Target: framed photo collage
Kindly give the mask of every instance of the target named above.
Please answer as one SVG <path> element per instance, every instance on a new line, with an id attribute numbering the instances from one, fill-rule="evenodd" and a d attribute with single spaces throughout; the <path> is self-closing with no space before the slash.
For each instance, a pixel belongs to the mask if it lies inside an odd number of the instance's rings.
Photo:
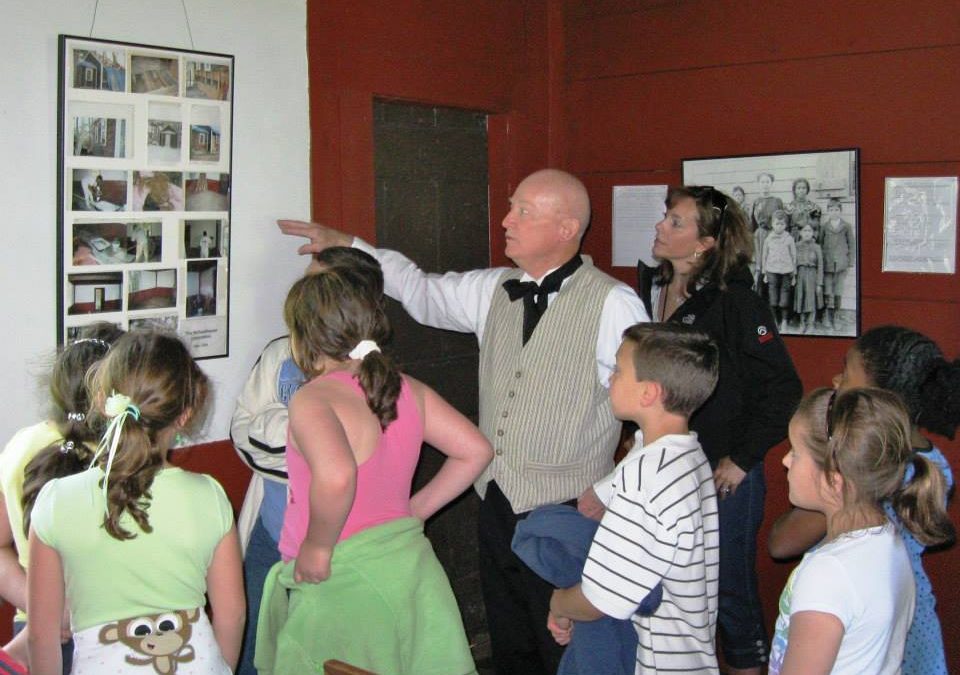
<path id="1" fill-rule="evenodd" d="M 85 324 L 110 320 L 123 329 L 153 328 L 178 332 L 198 359 L 228 355 L 232 134 L 233 56 L 60 35 L 59 48 L 58 173 L 58 344 L 74 339 Z"/>

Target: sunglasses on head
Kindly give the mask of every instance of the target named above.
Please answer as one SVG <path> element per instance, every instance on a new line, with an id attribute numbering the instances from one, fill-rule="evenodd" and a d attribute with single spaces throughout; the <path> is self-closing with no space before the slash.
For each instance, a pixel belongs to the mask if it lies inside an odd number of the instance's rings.
<path id="1" fill-rule="evenodd" d="M 688 186 L 687 189 L 694 198 L 696 200 L 704 206 L 712 209 L 716 213 L 717 219 L 717 239 L 722 232 L 723 218 L 728 206 L 728 197 L 723 193 L 712 186 L 705 185 L 703 186 Z"/>
<path id="2" fill-rule="evenodd" d="M 828 441 L 833 435 L 834 418 L 833 413 L 835 402 L 837 395 L 837 391 L 835 388 L 831 394 L 826 409 L 826 428 Z"/>

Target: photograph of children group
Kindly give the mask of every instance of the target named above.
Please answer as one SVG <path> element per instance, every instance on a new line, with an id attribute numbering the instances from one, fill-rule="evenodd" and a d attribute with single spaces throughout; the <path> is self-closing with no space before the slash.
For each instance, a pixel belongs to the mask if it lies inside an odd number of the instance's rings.
<path id="1" fill-rule="evenodd" d="M 956 478 L 960 417 L 960 290 L 955 274 L 883 270 L 884 181 L 909 170 L 921 190 L 932 172 L 960 172 L 960 135 L 943 139 L 956 157 L 927 166 L 877 146 L 885 134 L 850 131 L 847 101 L 818 131 L 838 143 L 812 147 L 794 101 L 835 106 L 822 92 L 842 80 L 841 97 L 860 83 L 844 74 L 894 3 L 859 13 L 842 58 L 778 56 L 778 50 L 824 50 L 826 22 L 805 9 L 702 2 L 418 2 L 260 1 L 206 0 L 188 5 L 204 44 L 235 48 L 239 78 L 231 54 L 60 35 L 60 73 L 59 166 L 46 199 L 58 215 L 17 226 L 17 240 L 44 233 L 59 259 L 32 254 L 9 263 L 20 289 L 2 283 L 14 324 L 41 323 L 47 342 L 8 346 L 12 359 L 0 427 L 0 675 L 946 675 L 960 669 Z M 954 24 L 928 31 L 955 97 L 960 86 L 960 8 L 937 0 Z M 893 22 L 868 67 L 888 73 L 912 36 Z M 631 250 L 616 228 L 642 201 L 644 245 Z M 161 24 L 135 0 L 104 7 L 138 6 L 129 31 L 139 35 Z M 845 76 L 803 78 L 809 61 Z M 956 107 L 940 105 L 921 114 L 956 120 Z M 485 50 L 462 67 L 460 41 Z M 32 268 L 47 261 L 49 284 L 38 287 Z M 778 33 L 759 52 L 751 30 Z M 850 12 L 813 0 L 814 14 Z M 19 325 L 8 343 L 40 333 Z M 889 96 L 877 109 L 911 107 Z M 632 190 L 629 210 L 613 200 Z M 0 72 L 32 68 L 27 58 Z"/>
<path id="2" fill-rule="evenodd" d="M 756 290 L 769 302 L 781 334 L 840 336 L 856 336 L 858 331 L 858 218 L 857 151 L 849 150 L 684 161 L 685 183 L 714 185 L 732 197 L 748 218 L 754 240 L 753 269 Z"/>

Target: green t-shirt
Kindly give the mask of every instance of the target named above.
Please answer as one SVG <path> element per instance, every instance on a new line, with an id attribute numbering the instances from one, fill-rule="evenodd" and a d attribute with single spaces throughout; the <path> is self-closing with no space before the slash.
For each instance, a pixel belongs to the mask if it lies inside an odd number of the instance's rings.
<path id="1" fill-rule="evenodd" d="M 41 490 L 32 514 L 32 526 L 38 537 L 59 553 L 63 566 L 67 601 L 70 605 L 72 630 L 76 632 L 107 622 L 135 616 L 204 606 L 207 571 L 216 547 L 233 524 L 233 513 L 222 487 L 210 476 L 187 472 L 177 468 L 166 468 L 157 474 L 150 489 L 152 497 L 147 513 L 153 532 L 142 532 L 128 513 L 120 521 L 125 529 L 136 534 L 135 538 L 123 542 L 110 536 L 102 526 L 105 509 L 102 489 L 99 484 L 104 473 L 97 467 L 69 477 L 52 481 Z"/>

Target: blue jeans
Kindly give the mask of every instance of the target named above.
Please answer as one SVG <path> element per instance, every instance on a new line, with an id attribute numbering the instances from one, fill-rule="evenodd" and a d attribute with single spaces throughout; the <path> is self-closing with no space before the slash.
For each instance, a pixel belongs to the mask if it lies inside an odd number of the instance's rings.
<path id="1" fill-rule="evenodd" d="M 749 668 L 765 664 L 769 656 L 769 646 L 763 618 L 756 569 L 756 549 L 757 537 L 762 520 L 766 488 L 763 461 L 749 471 L 734 494 L 719 500 L 719 602 L 718 631 L 724 658 L 728 666 L 736 668 Z"/>
<path id="2" fill-rule="evenodd" d="M 254 664 L 254 656 L 258 618 L 265 579 L 272 566 L 281 559 L 277 544 L 270 536 L 258 517 L 250 537 L 243 564 L 244 574 L 244 584 L 247 602 L 247 619 L 242 650 L 236 675 L 256 675 Z"/>

